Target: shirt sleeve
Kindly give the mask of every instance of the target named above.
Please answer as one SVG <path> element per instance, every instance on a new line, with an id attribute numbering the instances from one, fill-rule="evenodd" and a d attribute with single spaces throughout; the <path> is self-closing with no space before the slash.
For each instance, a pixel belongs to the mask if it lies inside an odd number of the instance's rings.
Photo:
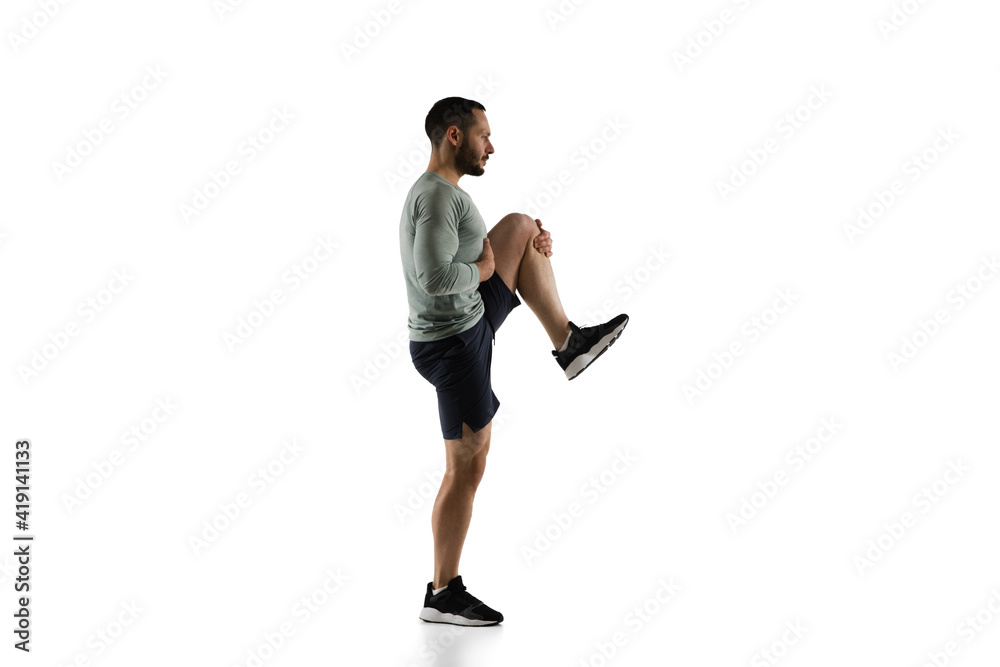
<path id="1" fill-rule="evenodd" d="M 479 269 L 474 263 L 456 262 L 454 258 L 459 248 L 458 224 L 461 217 L 460 202 L 443 188 L 436 188 L 417 197 L 415 204 L 414 231 L 414 264 L 418 283 L 428 294 L 437 296 L 455 294 L 476 288 L 480 281 Z"/>

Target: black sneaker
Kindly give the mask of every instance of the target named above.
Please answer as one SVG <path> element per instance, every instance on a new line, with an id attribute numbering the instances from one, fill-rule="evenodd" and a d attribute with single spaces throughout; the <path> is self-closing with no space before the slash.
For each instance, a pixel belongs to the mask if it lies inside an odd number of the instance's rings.
<path id="1" fill-rule="evenodd" d="M 465 626 L 483 626 L 496 625 L 503 621 L 503 615 L 487 606 L 477 598 L 468 593 L 460 575 L 454 578 L 448 583 L 447 588 L 436 595 L 433 595 L 433 582 L 427 583 L 424 606 L 418 618 L 427 622 L 451 624 Z"/>
<path id="2" fill-rule="evenodd" d="M 589 366 L 592 362 L 611 346 L 620 335 L 627 323 L 629 318 L 626 314 L 621 314 L 607 322 L 596 326 L 580 328 L 570 321 L 571 334 L 566 350 L 561 352 L 553 350 L 552 353 L 570 381 Z"/>

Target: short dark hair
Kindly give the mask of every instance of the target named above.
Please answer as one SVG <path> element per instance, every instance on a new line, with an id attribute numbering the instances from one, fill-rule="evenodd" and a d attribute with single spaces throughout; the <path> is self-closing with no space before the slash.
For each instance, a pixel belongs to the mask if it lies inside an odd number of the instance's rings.
<path id="1" fill-rule="evenodd" d="M 449 127 L 456 126 L 461 132 L 466 133 L 476 120 L 473 110 L 478 109 L 485 111 L 485 107 L 480 102 L 459 97 L 450 97 L 439 100 L 432 106 L 425 120 L 425 130 L 434 150 L 438 147 L 446 134 Z"/>

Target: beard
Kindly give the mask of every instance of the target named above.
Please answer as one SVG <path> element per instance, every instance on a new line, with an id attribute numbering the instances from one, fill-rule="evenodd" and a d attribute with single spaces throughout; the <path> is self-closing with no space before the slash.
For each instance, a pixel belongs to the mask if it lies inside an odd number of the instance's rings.
<path id="1" fill-rule="evenodd" d="M 455 166 L 458 172 L 462 174 L 474 176 L 480 176 L 484 174 L 484 170 L 481 163 L 482 156 L 479 152 L 472 149 L 467 143 L 463 143 L 456 154 L 455 161 Z"/>

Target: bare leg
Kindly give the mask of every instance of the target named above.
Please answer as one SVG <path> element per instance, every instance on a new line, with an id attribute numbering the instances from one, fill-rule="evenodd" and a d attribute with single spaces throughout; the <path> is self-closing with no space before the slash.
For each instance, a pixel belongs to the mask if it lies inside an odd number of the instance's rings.
<path id="1" fill-rule="evenodd" d="M 562 346 L 570 332 L 569 323 L 557 291 L 551 260 L 533 247 L 532 241 L 539 232 L 534 220 L 524 214 L 510 214 L 497 223 L 488 233 L 495 258 L 495 269 L 512 293 L 517 292 L 539 320 L 556 350 Z"/>
<path id="2" fill-rule="evenodd" d="M 463 423 L 462 439 L 445 440 L 446 452 L 446 470 L 432 512 L 432 530 L 434 537 L 435 561 L 433 583 L 435 589 L 446 586 L 451 579 L 458 575 L 459 561 L 471 518 L 475 493 L 484 473 L 487 453 L 489 449 L 492 421 L 477 433 L 473 433 L 467 424 Z"/>

